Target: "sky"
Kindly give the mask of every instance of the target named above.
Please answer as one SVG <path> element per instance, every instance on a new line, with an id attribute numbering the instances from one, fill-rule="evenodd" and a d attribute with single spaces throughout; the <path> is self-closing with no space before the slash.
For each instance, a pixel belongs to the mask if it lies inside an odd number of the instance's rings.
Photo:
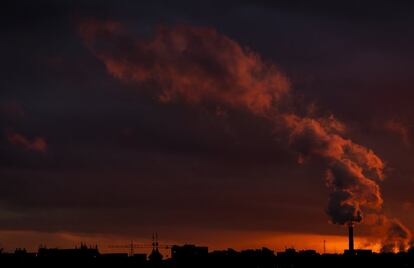
<path id="1" fill-rule="evenodd" d="M 357 246 L 377 249 L 398 248 L 401 238 L 408 244 L 414 224 L 413 134 L 413 61 L 413 4 L 387 1 L 247 1 L 64 1 L 14 1 L 1 8 L 0 79 L 0 246 L 9 250 L 23 246 L 34 250 L 40 245 L 69 247 L 84 241 L 108 250 L 108 245 L 128 243 L 131 239 L 140 243 L 149 243 L 152 232 L 158 232 L 162 244 L 191 243 L 206 245 L 212 249 L 266 247 L 278 250 L 288 247 L 322 249 L 324 239 L 330 252 L 341 252 L 347 245 L 345 222 L 351 217 L 355 225 Z"/>

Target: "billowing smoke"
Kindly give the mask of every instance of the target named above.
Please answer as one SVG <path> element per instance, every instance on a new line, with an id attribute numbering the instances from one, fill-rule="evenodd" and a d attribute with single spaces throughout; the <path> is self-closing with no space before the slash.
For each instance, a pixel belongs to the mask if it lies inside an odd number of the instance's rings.
<path id="1" fill-rule="evenodd" d="M 413 247 L 413 242 L 410 231 L 397 219 L 388 217 L 382 214 L 372 214 L 367 217 L 366 222 L 368 222 L 372 228 L 374 232 L 376 232 L 381 239 L 381 252 L 386 252 L 401 251 L 405 250 L 409 247 Z"/>
<path id="2" fill-rule="evenodd" d="M 378 182 L 384 178 L 384 163 L 373 151 L 344 137 L 346 126 L 333 117 L 323 118 L 315 118 L 308 116 L 300 116 L 292 109 L 281 109 L 283 101 L 288 98 L 290 85 L 289 80 L 275 65 L 265 62 L 255 53 L 248 49 L 242 47 L 235 41 L 209 28 L 181 25 L 170 28 L 160 26 L 151 39 L 138 38 L 131 34 L 119 23 L 109 22 L 86 21 L 81 23 L 80 32 L 87 46 L 105 65 L 109 73 L 123 82 L 132 83 L 154 83 L 158 85 L 157 93 L 161 102 L 181 101 L 193 104 L 215 103 L 229 107 L 247 110 L 258 116 L 264 117 L 288 133 L 288 141 L 293 149 L 299 153 L 299 163 L 310 157 L 317 157 L 323 160 L 327 167 L 326 184 L 330 192 L 329 201 L 326 211 L 334 224 L 344 224 L 360 222 L 365 216 L 374 215 L 379 219 L 374 225 L 383 227 L 383 250 L 405 249 L 411 235 L 408 229 L 395 219 L 390 219 L 383 215 L 381 208 L 383 202 Z"/>
<path id="3" fill-rule="evenodd" d="M 411 236 L 410 231 L 397 219 L 386 219 L 386 234 L 384 239 L 382 242 L 381 252 L 388 252 L 393 251 L 397 248 L 400 252 L 406 250 L 409 245 L 409 240 L 410 242 Z"/>
<path id="4" fill-rule="evenodd" d="M 332 222 L 338 224 L 343 224 L 362 221 L 362 210 L 379 210 L 383 202 L 381 196 L 379 186 L 374 179 L 379 180 L 383 178 L 383 171 L 384 165 L 381 159 L 370 150 L 347 139 L 345 139 L 340 135 L 344 128 L 335 127 L 339 125 L 333 118 L 328 122 L 323 119 L 314 119 L 292 115 L 286 115 L 284 118 L 287 126 L 291 130 L 290 135 L 290 143 L 292 147 L 302 154 L 301 157 L 312 156 L 319 156 L 326 161 L 328 168 L 326 178 L 326 183 L 330 191 L 329 202 L 327 212 L 331 218 Z"/>
<path id="5" fill-rule="evenodd" d="M 119 25 L 115 23 L 99 23 L 91 21 L 81 27 L 81 32 L 87 43 L 93 50 L 97 57 L 103 61 L 109 73 L 121 80 L 132 82 L 155 81 L 161 86 L 161 90 L 158 94 L 161 101 L 166 102 L 180 99 L 189 103 L 216 102 L 240 108 L 246 108 L 255 113 L 263 113 L 276 106 L 289 89 L 289 80 L 273 65 L 264 63 L 256 53 L 243 49 L 234 41 L 209 28 L 191 27 L 182 25 L 172 28 L 159 27 L 153 39 L 149 40 L 137 40 L 125 35 Z M 105 43 L 97 43 L 98 39 Z"/>

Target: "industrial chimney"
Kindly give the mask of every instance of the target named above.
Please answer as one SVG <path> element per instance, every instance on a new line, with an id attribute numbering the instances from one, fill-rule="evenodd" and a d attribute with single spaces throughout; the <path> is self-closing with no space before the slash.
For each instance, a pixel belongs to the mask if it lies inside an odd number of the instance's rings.
<path id="1" fill-rule="evenodd" d="M 354 253 L 354 245 L 353 228 L 353 224 L 351 221 L 348 225 L 349 241 L 349 253 Z"/>

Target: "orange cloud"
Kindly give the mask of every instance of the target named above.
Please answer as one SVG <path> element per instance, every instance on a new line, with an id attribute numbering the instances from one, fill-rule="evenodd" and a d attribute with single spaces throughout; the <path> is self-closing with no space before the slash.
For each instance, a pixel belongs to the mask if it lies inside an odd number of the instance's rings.
<path id="1" fill-rule="evenodd" d="M 401 122 L 392 118 L 384 123 L 384 127 L 389 131 L 400 137 L 403 142 L 406 146 L 410 146 L 411 142 L 410 143 L 409 132 L 409 128 Z"/>
<path id="2" fill-rule="evenodd" d="M 211 28 L 182 25 L 170 28 L 166 27 L 159 27 L 153 38 L 146 40 L 135 38 L 125 32 L 120 25 L 114 22 L 103 22 L 89 21 L 81 24 L 80 32 L 87 45 L 105 65 L 109 73 L 115 77 L 125 82 L 140 82 L 154 80 L 162 87 L 157 94 L 162 102 L 168 102 L 179 99 L 183 101 L 195 104 L 203 102 L 215 102 L 238 108 L 246 108 L 257 114 L 270 110 L 286 95 L 290 86 L 289 80 L 278 69 L 275 65 L 263 62 L 259 55 L 248 49 L 242 47 L 236 42 Z"/>
<path id="3" fill-rule="evenodd" d="M 7 138 L 10 143 L 24 147 L 26 149 L 35 151 L 40 152 L 45 152 L 47 148 L 47 144 L 44 138 L 40 137 L 36 137 L 31 140 L 19 133 L 11 131 L 10 130 L 7 134 Z"/>

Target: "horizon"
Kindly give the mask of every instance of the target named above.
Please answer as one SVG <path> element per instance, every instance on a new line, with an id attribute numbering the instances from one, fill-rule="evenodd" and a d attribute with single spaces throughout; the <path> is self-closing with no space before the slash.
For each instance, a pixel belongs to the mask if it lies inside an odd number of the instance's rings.
<path id="1" fill-rule="evenodd" d="M 164 246 L 160 246 L 160 252 L 169 254 L 171 245 L 184 245 L 189 244 L 208 247 L 209 252 L 217 250 L 226 250 L 230 248 L 237 250 L 241 250 L 267 248 L 275 252 L 283 251 L 288 248 L 293 248 L 297 250 L 316 250 L 319 254 L 323 254 L 325 240 L 325 253 L 336 254 L 342 254 L 348 247 L 348 235 L 339 235 L 335 236 L 300 234 L 294 234 L 279 234 L 254 236 L 259 238 L 255 244 L 246 243 L 238 245 L 232 245 L 232 242 L 223 242 L 211 245 L 201 243 L 195 243 L 191 241 L 179 241 L 179 242 L 159 240 L 161 245 L 168 245 L 168 249 Z M 12 246 L 8 246 L 2 241 L 0 248 L 4 248 L 4 252 L 14 252 L 15 249 L 20 248 L 25 249 L 29 252 L 35 252 L 41 247 L 62 249 L 79 247 L 82 244 L 93 247 L 97 244 L 100 253 L 129 253 L 130 248 L 126 247 L 122 249 L 118 248 L 113 248 L 113 246 L 130 245 L 131 239 L 126 238 L 115 238 L 111 237 L 102 239 L 103 236 L 99 235 L 92 237 L 61 233 L 63 234 L 54 234 L 61 237 L 57 242 L 49 242 L 54 239 L 44 240 L 47 235 L 37 234 L 30 234 L 25 236 L 35 236 L 37 240 L 37 246 L 34 246 L 34 239 L 28 239 L 32 241 L 28 246 L 23 246 L 16 244 Z M 376 253 L 380 253 L 380 244 L 369 244 L 366 237 L 355 237 L 355 249 L 369 249 Z M 147 249 L 139 248 L 135 249 L 135 253 L 144 253 L 149 254 L 152 249 L 151 245 L 152 239 L 133 239 L 133 243 L 139 245 L 147 245 Z M 302 244 L 305 246 L 300 247 L 296 246 Z M 7 237 L 3 233 L 1 237 Z"/>

